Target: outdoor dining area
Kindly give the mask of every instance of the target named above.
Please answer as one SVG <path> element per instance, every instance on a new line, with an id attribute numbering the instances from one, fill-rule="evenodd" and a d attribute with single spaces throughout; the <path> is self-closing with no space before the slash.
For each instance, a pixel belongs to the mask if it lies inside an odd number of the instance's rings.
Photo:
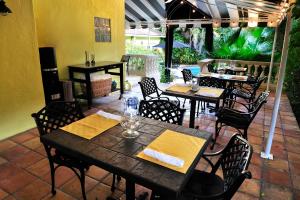
<path id="1" fill-rule="evenodd" d="M 180 200 L 276 199 L 300 199 L 300 129 L 287 96 L 284 90 L 284 79 L 288 56 L 289 36 L 291 30 L 292 12 L 297 2 L 291 1 L 205 0 L 164 0 L 145 1 L 125 0 L 123 6 L 125 25 L 132 28 L 149 26 L 166 28 L 166 36 L 164 46 L 164 65 L 160 72 L 167 81 L 163 84 L 158 77 L 143 74 L 136 85 L 129 85 L 130 76 L 128 70 L 131 55 L 122 54 L 121 60 L 110 62 L 108 58 L 95 60 L 95 53 L 89 58 L 89 52 L 85 51 L 85 64 L 68 64 L 63 68 L 57 69 L 62 51 L 66 46 L 48 47 L 35 48 L 35 53 L 39 55 L 41 72 L 39 80 L 43 85 L 45 103 L 25 102 L 18 110 L 29 104 L 34 104 L 29 113 L 24 111 L 33 125 L 17 134 L 13 134 L 0 140 L 0 200 L 70 200 L 74 199 L 93 200 Z M 174 48 L 189 47 L 174 40 L 174 31 L 177 26 L 199 26 L 206 29 L 205 38 L 207 50 L 212 49 L 213 28 L 223 26 L 246 26 L 253 27 L 253 23 L 276 28 L 270 62 L 248 61 L 207 58 L 197 61 L 197 72 L 189 68 L 176 68 L 180 76 L 172 77 L 172 56 Z M 48 82 L 45 78 L 47 73 L 56 74 L 69 78 L 61 83 L 61 98 L 52 87 L 53 80 Z M 279 64 L 274 62 L 278 28 L 280 23 L 285 23 Z M 44 19 L 44 12 L 47 6 L 33 2 L 29 10 L 38 24 Z M 0 0 L 0 11 L 6 14 L 14 14 L 17 7 L 8 8 L 4 1 Z M 118 45 L 111 47 L 106 43 L 100 48 L 108 48 L 102 54 L 110 53 L 119 56 Z M 151 58 L 147 65 L 154 65 L 156 56 Z M 47 96 L 47 86 L 52 94 Z M 41 26 L 31 27 L 40 31 Z M 49 57 L 53 57 L 54 61 L 49 62 Z M 44 38 L 35 43 L 43 43 Z"/>

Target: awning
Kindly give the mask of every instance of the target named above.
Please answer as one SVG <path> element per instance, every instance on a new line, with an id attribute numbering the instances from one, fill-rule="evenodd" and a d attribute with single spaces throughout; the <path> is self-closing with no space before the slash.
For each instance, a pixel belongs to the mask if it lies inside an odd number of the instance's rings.
<path id="1" fill-rule="evenodd" d="M 165 4 L 165 0 L 125 0 L 125 18 L 127 27 L 131 26 L 146 27 L 150 26 L 150 27 L 168 24 L 212 24 L 216 27 L 226 23 L 232 27 L 239 26 L 239 23 L 243 22 L 247 22 L 249 26 L 257 26 L 257 23 L 264 23 L 265 27 L 268 22 L 268 26 L 274 27 L 282 21 L 290 4 L 296 0 L 283 1 L 285 0 L 168 0 Z M 187 5 L 188 3 L 190 7 L 189 15 L 181 18 L 177 16 L 174 20 L 169 15 Z M 191 17 L 197 13 L 203 14 L 203 18 L 195 17 Z M 187 13 L 181 12 L 183 16 Z"/>
<path id="2" fill-rule="evenodd" d="M 165 21 L 166 19 L 166 15 L 165 4 L 164 0 L 126 0 L 125 3 L 125 20 L 127 24 L 137 24 L 135 25 L 144 24 L 149 24 L 149 23 Z"/>

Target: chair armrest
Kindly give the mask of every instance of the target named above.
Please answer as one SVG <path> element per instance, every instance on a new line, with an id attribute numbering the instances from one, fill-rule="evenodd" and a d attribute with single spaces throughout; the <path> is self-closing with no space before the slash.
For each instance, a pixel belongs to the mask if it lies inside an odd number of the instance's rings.
<path id="1" fill-rule="evenodd" d="M 225 102 L 230 102 L 239 104 L 246 108 L 249 113 L 249 109 L 250 105 L 254 104 L 252 103 L 242 103 L 233 99 L 226 98 L 224 101 Z"/>

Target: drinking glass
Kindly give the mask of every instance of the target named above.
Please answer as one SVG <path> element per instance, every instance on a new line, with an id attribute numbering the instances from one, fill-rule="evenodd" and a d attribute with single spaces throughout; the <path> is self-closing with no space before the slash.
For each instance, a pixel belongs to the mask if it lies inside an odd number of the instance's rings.
<path id="1" fill-rule="evenodd" d="M 125 98 L 123 99 L 124 107 L 124 111 L 120 125 L 126 130 L 123 132 L 122 133 L 123 137 L 128 138 L 135 138 L 139 136 L 139 134 L 137 130 L 140 126 L 140 119 L 138 115 L 138 104 L 139 106 L 138 99 L 135 97 L 131 97 L 129 98 Z"/>

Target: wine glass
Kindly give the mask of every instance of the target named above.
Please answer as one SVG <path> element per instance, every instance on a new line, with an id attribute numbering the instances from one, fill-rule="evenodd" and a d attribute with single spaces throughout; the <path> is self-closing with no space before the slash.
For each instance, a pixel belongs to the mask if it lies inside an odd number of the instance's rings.
<path id="1" fill-rule="evenodd" d="M 139 128 L 140 124 L 140 119 L 138 115 L 138 104 L 139 106 L 138 98 L 134 97 L 129 97 L 131 98 L 125 98 L 123 99 L 124 107 L 124 111 L 120 125 L 126 130 L 123 132 L 122 133 L 123 137 L 128 138 L 135 138 L 139 136 L 139 134 L 136 130 Z"/>

